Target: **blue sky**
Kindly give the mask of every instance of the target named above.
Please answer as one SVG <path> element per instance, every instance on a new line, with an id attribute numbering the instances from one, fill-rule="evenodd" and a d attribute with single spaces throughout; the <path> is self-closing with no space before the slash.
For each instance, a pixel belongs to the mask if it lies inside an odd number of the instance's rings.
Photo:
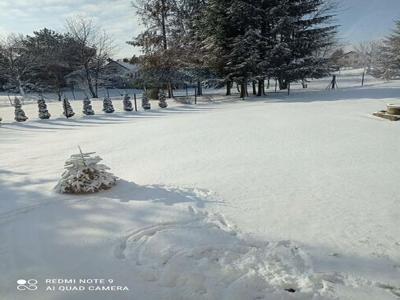
<path id="1" fill-rule="evenodd" d="M 125 41 L 136 35 L 140 30 L 139 23 L 134 10 L 130 4 L 131 0 L 0 0 L 0 35 L 15 32 L 27 34 L 44 27 L 60 30 L 64 29 L 65 18 L 78 14 L 84 15 L 92 18 L 113 36 L 117 47 L 115 55 L 119 57 L 127 57 L 138 51 L 125 44 Z M 388 34 L 393 26 L 393 21 L 400 17 L 400 0 L 339 0 L 338 23 L 342 25 L 340 29 L 340 38 L 343 43 L 349 43 L 381 38 Z"/>
<path id="2" fill-rule="evenodd" d="M 400 19 L 400 0 L 339 0 L 339 6 L 337 19 L 339 24 L 341 25 L 340 32 L 340 38 L 342 38 L 343 42 L 352 43 L 374 39 L 379 39 L 388 35 L 393 27 L 395 20 Z"/>

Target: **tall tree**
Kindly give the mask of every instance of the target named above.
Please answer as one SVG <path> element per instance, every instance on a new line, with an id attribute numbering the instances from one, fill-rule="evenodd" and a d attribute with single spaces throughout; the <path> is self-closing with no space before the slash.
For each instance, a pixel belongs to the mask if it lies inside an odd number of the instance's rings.
<path id="1" fill-rule="evenodd" d="M 229 77 L 229 72 L 226 67 L 231 49 L 231 43 L 236 36 L 234 30 L 234 24 L 231 22 L 229 9 L 233 1 L 229 0 L 209 0 L 203 16 L 199 21 L 200 25 L 197 27 L 200 28 L 199 34 L 202 41 L 202 49 L 205 51 L 204 60 L 209 68 L 214 71 L 217 76 L 225 80 L 227 89 L 226 94 L 231 95 L 231 90 L 233 78 Z"/>
<path id="2" fill-rule="evenodd" d="M 71 50 L 75 58 L 75 64 L 82 68 L 87 86 L 93 98 L 98 98 L 98 91 L 101 80 L 102 71 L 113 51 L 113 41 L 107 33 L 94 24 L 92 20 L 81 17 L 78 16 L 67 20 L 67 26 L 68 34 L 71 38 Z"/>
<path id="3" fill-rule="evenodd" d="M 146 29 L 133 40 L 127 43 L 141 48 L 144 54 L 141 61 L 144 80 L 156 88 L 161 88 L 165 85 L 167 85 L 169 97 L 173 97 L 172 88 L 172 82 L 176 73 L 175 53 L 170 46 L 170 36 L 171 28 L 170 17 L 175 6 L 174 0 L 152 0 L 148 1 L 138 0 L 132 3 L 137 10 L 137 13 L 140 17 L 142 22 Z"/>
<path id="4" fill-rule="evenodd" d="M 332 71 L 327 49 L 335 44 L 336 26 L 331 24 L 334 16 L 333 11 L 334 6 L 331 2 L 323 0 L 287 0 L 285 1 L 280 1 L 273 10 L 275 19 L 273 33 L 274 31 L 274 47 L 272 51 L 273 60 L 272 61 L 272 74 L 279 82 L 282 89 L 287 88 L 290 82 L 307 78 L 319 78 L 325 76 Z"/>
<path id="5" fill-rule="evenodd" d="M 70 72 L 73 71 L 72 61 L 72 57 L 68 54 L 68 50 L 71 44 L 69 37 L 51 30 L 45 28 L 41 30 L 34 32 L 32 36 L 27 36 L 23 42 L 25 51 L 29 53 L 31 57 L 35 57 L 36 61 L 32 66 L 32 70 L 30 73 L 31 81 L 35 83 L 36 88 L 42 90 L 55 90 L 58 94 L 60 102 L 62 88 L 66 86 L 65 76 Z"/>
<path id="6" fill-rule="evenodd" d="M 10 84 L 18 89 L 23 97 L 25 96 L 24 86 L 29 83 L 30 76 L 29 75 L 34 67 L 37 57 L 33 56 L 29 51 L 26 51 L 24 43 L 25 38 L 21 35 L 11 34 L 0 42 L 0 71 Z"/>
<path id="7" fill-rule="evenodd" d="M 229 9 L 230 13 L 229 18 L 230 23 L 233 24 L 231 31 L 235 33 L 230 43 L 230 51 L 226 56 L 227 64 L 225 68 L 229 77 L 240 83 L 241 88 L 240 90 L 242 99 L 248 94 L 247 90 L 248 80 L 260 74 L 260 71 L 258 67 L 261 61 L 260 46 L 261 39 L 260 18 L 260 11 L 259 1 L 245 0 L 234 0 Z"/>

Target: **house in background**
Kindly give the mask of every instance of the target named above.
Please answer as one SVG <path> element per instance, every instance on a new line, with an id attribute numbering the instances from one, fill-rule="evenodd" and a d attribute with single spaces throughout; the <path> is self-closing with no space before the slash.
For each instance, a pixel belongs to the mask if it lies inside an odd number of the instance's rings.
<path id="1" fill-rule="evenodd" d="M 115 88 L 125 88 L 131 83 L 139 78 L 140 78 L 140 72 L 138 64 L 131 64 L 127 62 L 120 60 L 115 60 L 109 59 L 109 61 L 103 68 L 100 80 L 100 85 L 104 87 Z M 77 88 L 85 89 L 86 83 L 84 70 L 77 70 L 67 75 L 65 78 L 68 86 L 73 86 Z"/>
<path id="2" fill-rule="evenodd" d="M 140 78 L 140 74 L 139 65 L 135 64 L 128 63 L 121 60 L 114 60 L 110 59 L 108 64 L 104 67 L 103 74 L 103 78 L 107 81 L 107 85 L 116 88 L 124 88 L 130 82 L 132 82 Z"/>

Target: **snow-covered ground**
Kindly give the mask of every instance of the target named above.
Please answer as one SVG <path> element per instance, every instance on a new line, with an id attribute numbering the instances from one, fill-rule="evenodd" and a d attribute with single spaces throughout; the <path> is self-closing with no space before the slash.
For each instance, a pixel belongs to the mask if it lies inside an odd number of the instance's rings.
<path id="1" fill-rule="evenodd" d="M 399 192 L 400 166 L 400 123 L 372 117 L 371 113 L 385 108 L 386 103 L 400 103 L 400 83 L 369 83 L 361 89 L 357 78 L 350 76 L 349 80 L 337 91 L 324 90 L 330 79 L 312 82 L 308 90 L 294 89 L 292 96 L 281 93 L 241 101 L 235 97 L 218 101 L 189 106 L 170 102 L 169 109 L 134 113 L 122 113 L 120 101 L 115 103 L 118 113 L 88 117 L 77 116 L 68 120 L 61 118 L 60 104 L 54 101 L 48 105 L 54 119 L 42 121 L 36 119 L 37 107 L 33 104 L 23 106 L 31 120 L 23 124 L 13 122 L 13 109 L 7 106 L 0 107 L 0 115 L 3 119 L 0 133 L 0 299 L 58 300 L 71 299 L 338 299 L 398 299 L 400 295 L 400 196 Z M 96 151 L 120 179 L 114 189 L 94 195 L 74 196 L 56 194 L 53 189 L 63 170 L 64 161 L 77 150 L 79 144 L 84 151 Z M 64 286 L 85 284 L 45 284 L 46 279 L 85 279 L 104 278 L 108 285 L 126 286 L 130 291 L 56 291 Z M 17 291 L 17 279 L 34 279 L 38 281 L 38 291 Z M 81 102 L 72 102 L 74 109 L 81 112 Z M 94 109 L 100 113 L 101 102 L 94 102 Z M 46 291 L 46 286 L 55 286 L 55 291 Z"/>

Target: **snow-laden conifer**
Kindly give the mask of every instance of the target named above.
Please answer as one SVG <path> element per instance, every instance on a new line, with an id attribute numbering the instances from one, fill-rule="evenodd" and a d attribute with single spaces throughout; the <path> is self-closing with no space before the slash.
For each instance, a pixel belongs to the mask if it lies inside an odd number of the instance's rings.
<path id="1" fill-rule="evenodd" d="M 41 119 L 48 119 L 52 116 L 51 115 L 48 110 L 47 107 L 46 103 L 42 95 L 39 100 L 38 98 L 37 105 L 38 103 L 39 117 Z"/>
<path id="2" fill-rule="evenodd" d="M 67 97 L 65 96 L 64 95 L 63 104 L 63 115 L 67 118 L 69 118 L 75 115 L 75 114 Z"/>
<path id="3" fill-rule="evenodd" d="M 56 191 L 60 193 L 69 193 L 73 194 L 86 193 L 93 193 L 109 189 L 116 184 L 116 177 L 112 174 L 108 172 L 109 168 L 102 164 L 98 164 L 102 159 L 98 156 L 92 156 L 96 152 L 87 153 L 83 153 L 79 147 L 80 153 L 71 155 L 71 157 L 65 162 L 65 170 L 61 178 L 55 188 Z"/>
<path id="4" fill-rule="evenodd" d="M 90 99 L 86 96 L 84 100 L 83 101 L 83 114 L 88 115 L 94 115 L 95 113 L 92 107 Z"/>
<path id="5" fill-rule="evenodd" d="M 105 97 L 103 101 L 103 111 L 106 113 L 113 113 L 115 111 L 113 106 L 112 101 L 110 97 Z"/>
<path id="6" fill-rule="evenodd" d="M 151 109 L 151 105 L 147 96 L 147 92 L 144 92 L 142 98 L 142 108 L 145 110 L 147 110 Z"/>
<path id="7" fill-rule="evenodd" d="M 159 107 L 162 108 L 167 108 L 168 106 L 167 102 L 166 101 L 166 96 L 164 90 L 161 89 L 159 93 Z"/>
<path id="8" fill-rule="evenodd" d="M 133 111 L 132 103 L 130 99 L 131 99 L 127 93 L 124 94 L 123 105 L 124 111 Z"/>
<path id="9" fill-rule="evenodd" d="M 15 116 L 15 121 L 19 122 L 23 122 L 27 120 L 28 118 L 25 114 L 24 110 L 22 109 L 22 105 L 20 99 L 17 97 L 16 96 L 14 100 Z"/>

